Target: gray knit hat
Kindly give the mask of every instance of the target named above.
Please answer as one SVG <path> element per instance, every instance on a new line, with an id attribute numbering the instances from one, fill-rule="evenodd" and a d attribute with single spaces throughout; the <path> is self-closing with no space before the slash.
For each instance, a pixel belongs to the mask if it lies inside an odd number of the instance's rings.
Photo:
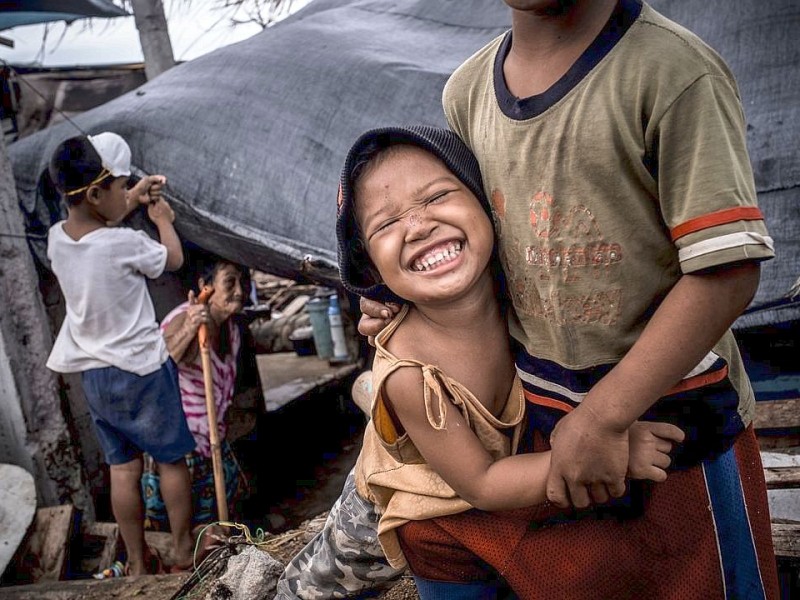
<path id="1" fill-rule="evenodd" d="M 405 302 L 380 282 L 368 256 L 355 219 L 354 206 L 354 172 L 380 151 L 393 145 L 408 144 L 422 148 L 440 159 L 447 167 L 477 198 L 491 219 L 491 209 L 484 192 L 478 162 L 470 150 L 455 133 L 450 130 L 422 125 L 400 127 L 386 127 L 370 130 L 360 136 L 349 150 L 341 176 L 338 203 L 337 229 L 338 257 L 340 277 L 345 288 L 354 294 L 383 302 Z"/>

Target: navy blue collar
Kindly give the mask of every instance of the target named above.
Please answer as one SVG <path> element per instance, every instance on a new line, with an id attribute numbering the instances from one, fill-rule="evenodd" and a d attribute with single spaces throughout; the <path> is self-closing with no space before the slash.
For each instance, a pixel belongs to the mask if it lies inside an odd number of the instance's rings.
<path id="1" fill-rule="evenodd" d="M 530 119 L 539 115 L 558 102 L 584 78 L 615 46 L 639 16 L 642 8 L 641 0 L 620 0 L 603 29 L 589 46 L 562 78 L 541 94 L 521 99 L 517 98 L 508 90 L 503 73 L 503 64 L 511 48 L 512 32 L 508 32 L 502 41 L 495 58 L 494 71 L 494 87 L 497 101 L 503 113 L 511 119 L 520 120 Z"/>

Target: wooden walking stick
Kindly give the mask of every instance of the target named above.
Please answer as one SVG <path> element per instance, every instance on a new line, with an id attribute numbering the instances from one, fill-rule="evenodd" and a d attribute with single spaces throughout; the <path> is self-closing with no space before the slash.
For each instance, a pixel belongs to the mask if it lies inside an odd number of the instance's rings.
<path id="1" fill-rule="evenodd" d="M 207 326 L 204 322 L 198 329 L 198 342 L 200 351 L 205 393 L 206 406 L 209 428 L 210 445 L 218 516 L 218 521 L 229 521 L 225 480 L 222 462 L 222 456 L 219 438 L 216 405 L 214 395 L 211 361 Z M 207 304 L 210 297 L 214 292 L 214 287 L 205 285 L 197 297 L 198 304 Z"/>

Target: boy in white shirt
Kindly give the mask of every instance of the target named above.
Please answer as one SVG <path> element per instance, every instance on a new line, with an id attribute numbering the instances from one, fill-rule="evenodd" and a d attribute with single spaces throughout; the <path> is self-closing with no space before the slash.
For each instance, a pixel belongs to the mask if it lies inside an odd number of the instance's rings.
<path id="1" fill-rule="evenodd" d="M 165 270 L 177 270 L 183 262 L 182 246 L 173 226 L 174 212 L 159 193 L 166 179 L 159 175 L 146 177 L 129 190 L 131 150 L 118 134 L 106 132 L 93 136 L 78 136 L 60 143 L 50 161 L 50 176 L 68 204 L 68 218 L 50 228 L 47 254 L 66 301 L 66 315 L 46 366 L 60 373 L 80 372 L 95 430 L 110 468 L 112 506 L 127 552 L 126 574 L 135 575 L 158 571 L 158 560 L 144 544 L 143 505 L 139 484 L 142 472 L 142 451 L 152 454 L 159 466 L 161 489 L 170 518 L 176 565 L 186 568 L 192 563 L 190 480 L 184 456 L 196 446 L 182 411 L 176 369 L 167 352 L 146 285 L 146 278 L 156 278 Z M 148 216 L 157 227 L 161 243 L 154 241 L 141 231 L 112 227 L 139 204 L 148 204 Z"/>

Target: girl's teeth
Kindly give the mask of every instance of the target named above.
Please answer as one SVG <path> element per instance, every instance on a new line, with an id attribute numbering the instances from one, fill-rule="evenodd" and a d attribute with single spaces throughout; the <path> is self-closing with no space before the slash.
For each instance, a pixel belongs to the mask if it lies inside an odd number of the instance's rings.
<path id="1" fill-rule="evenodd" d="M 461 242 L 455 242 L 449 247 L 442 250 L 438 251 L 433 255 L 419 260 L 415 263 L 415 269 L 418 271 L 425 271 L 442 261 L 454 259 L 461 251 Z"/>

